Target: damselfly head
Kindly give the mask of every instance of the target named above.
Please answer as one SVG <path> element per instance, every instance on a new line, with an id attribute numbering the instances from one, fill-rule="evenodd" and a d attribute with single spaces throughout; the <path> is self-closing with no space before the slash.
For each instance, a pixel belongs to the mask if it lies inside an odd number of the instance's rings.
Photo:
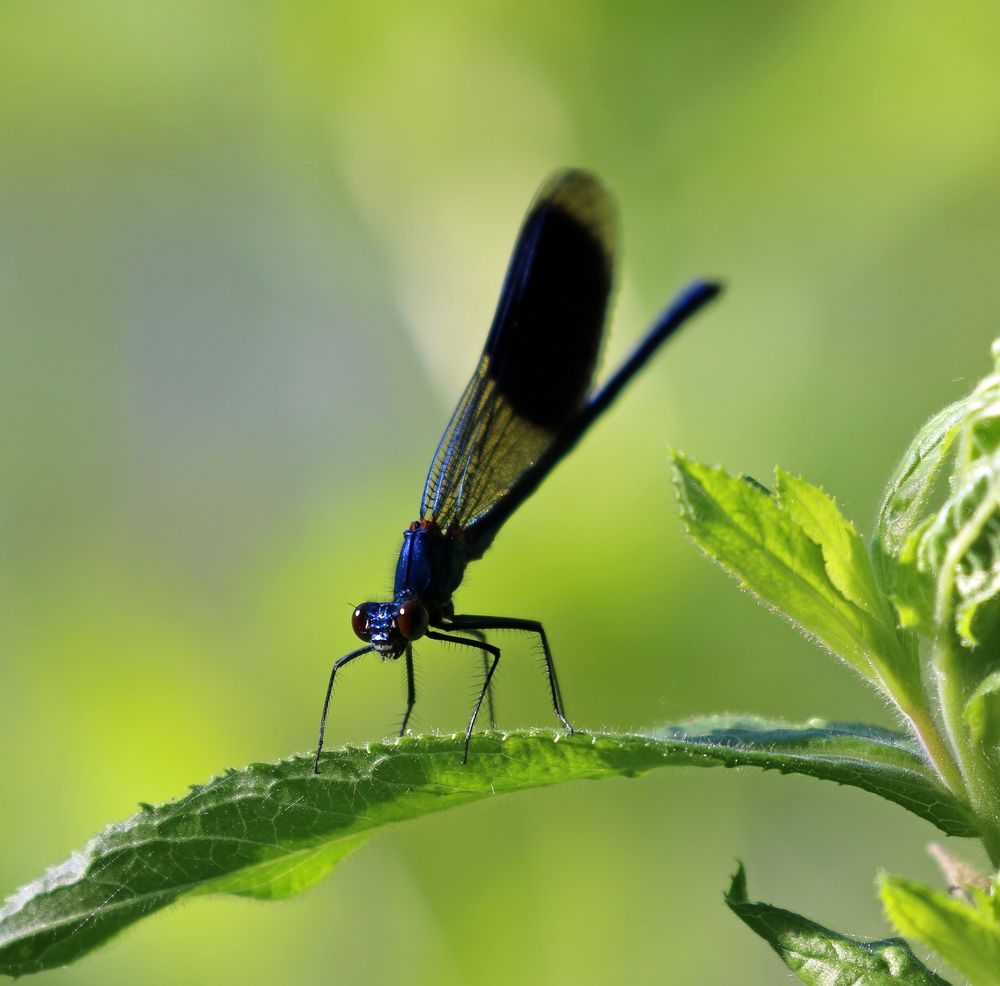
<path id="1" fill-rule="evenodd" d="M 428 628 L 429 617 L 426 609 L 417 599 L 405 599 L 400 602 L 366 602 L 357 607 L 352 616 L 352 626 L 355 633 L 361 640 L 370 643 L 383 660 L 399 658 L 409 643 L 423 636 Z"/>

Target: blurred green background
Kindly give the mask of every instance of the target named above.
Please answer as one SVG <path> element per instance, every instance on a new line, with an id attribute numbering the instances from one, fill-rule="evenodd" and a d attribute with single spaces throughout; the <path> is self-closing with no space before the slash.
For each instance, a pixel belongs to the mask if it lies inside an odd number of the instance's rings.
<path id="1" fill-rule="evenodd" d="M 577 726 L 631 728 L 716 710 L 893 722 L 855 678 L 757 605 L 683 539 L 670 492 L 666 445 L 765 478 L 776 463 L 826 486 L 867 534 L 883 481 L 913 429 L 985 371 L 998 319 L 995 260 L 1000 234 L 1000 11 L 993 5 L 728 3 L 239 3 L 7 0 L 0 7 L 0 417 L 0 664 L 2 779 L 0 890 L 12 890 L 143 800 L 168 799 L 225 767 L 310 749 L 330 662 L 352 646 L 351 604 L 387 590 L 402 529 L 415 516 L 426 464 L 485 337 L 513 237 L 535 187 L 557 165 L 589 166 L 616 192 L 624 222 L 620 287 L 605 367 L 622 354 L 673 290 L 695 274 L 725 277 L 728 295 L 675 342 L 509 526 L 460 591 L 461 609 L 544 619 L 557 657 L 569 713 Z M 738 856 L 748 865 L 751 893 L 857 935 L 885 934 L 871 883 L 878 867 L 933 881 L 923 850 L 932 828 L 869 795 L 797 778 L 693 770 L 536 792 L 428 818 L 382 835 L 301 900 L 275 905 L 207 898 L 162 914 L 57 977 L 61 983 L 784 983 L 787 972 L 724 908 L 720 897 Z M 386 736 L 403 708 L 402 667 L 356 665 L 334 703 L 334 743 Z M 466 718 L 477 662 L 431 643 L 420 648 L 417 729 L 457 729 Z M 509 638 L 497 699 L 503 725 L 551 724 L 544 683 L 527 641 Z"/>

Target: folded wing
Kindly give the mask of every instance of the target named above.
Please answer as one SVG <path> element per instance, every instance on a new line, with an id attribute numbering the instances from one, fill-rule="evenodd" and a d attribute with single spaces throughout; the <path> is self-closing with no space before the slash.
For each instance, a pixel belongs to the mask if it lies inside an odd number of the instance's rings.
<path id="1" fill-rule="evenodd" d="M 611 196 L 592 174 L 571 169 L 554 174 L 537 194 L 519 233 L 485 349 L 440 441 L 426 481 L 421 506 L 421 518 L 434 518 L 440 525 L 466 527 L 503 499 L 517 480 L 540 457 L 584 403 L 591 388 L 613 282 L 615 218 Z"/>

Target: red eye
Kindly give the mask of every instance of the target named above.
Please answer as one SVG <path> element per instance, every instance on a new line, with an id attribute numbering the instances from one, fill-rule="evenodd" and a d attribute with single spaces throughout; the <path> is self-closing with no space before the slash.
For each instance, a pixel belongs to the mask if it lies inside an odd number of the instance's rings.
<path id="1" fill-rule="evenodd" d="M 366 642 L 370 641 L 371 636 L 369 628 L 369 604 L 365 603 L 357 607 L 352 616 L 352 627 L 356 635 L 362 640 Z"/>
<path id="2" fill-rule="evenodd" d="M 425 634 L 428 628 L 428 612 L 419 602 L 410 601 L 402 604 L 396 612 L 396 625 L 399 632 L 406 640 L 411 641 L 421 637 Z"/>

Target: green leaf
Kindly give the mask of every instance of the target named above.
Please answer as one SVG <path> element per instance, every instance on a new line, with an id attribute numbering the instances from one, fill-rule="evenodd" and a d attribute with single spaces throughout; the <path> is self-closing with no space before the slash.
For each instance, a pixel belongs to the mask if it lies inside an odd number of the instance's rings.
<path id="1" fill-rule="evenodd" d="M 884 598 L 878 588 L 866 547 L 856 529 L 840 512 L 834 500 L 825 491 L 779 469 L 776 473 L 776 492 L 782 506 L 802 528 L 808 537 L 821 548 L 828 577 L 843 596 L 879 620 L 883 620 L 886 615 Z"/>
<path id="2" fill-rule="evenodd" d="M 265 900 L 276 900 L 290 898 L 321 882 L 338 863 L 367 840 L 369 834 L 365 833 L 353 839 L 348 838 L 297 851 L 286 851 L 276 858 L 246 867 L 200 884 L 190 893 L 202 895 L 223 893 Z"/>
<path id="3" fill-rule="evenodd" d="M 674 477 L 683 521 L 687 532 L 707 554 L 740 579 L 742 586 L 782 613 L 807 632 L 814 635 L 871 680 L 874 676 L 859 639 L 860 621 L 857 610 L 829 580 L 821 550 L 776 499 L 741 479 L 673 452 Z"/>
<path id="4" fill-rule="evenodd" d="M 815 986 L 898 986 L 948 986 L 947 982 L 928 969 L 915 957 L 906 942 L 898 938 L 869 941 L 848 938 L 792 912 L 767 904 L 748 901 L 745 872 L 741 864 L 724 899 L 732 911 L 773 948 L 801 982 Z"/>
<path id="5" fill-rule="evenodd" d="M 982 680 L 968 701 L 963 712 L 963 720 L 968 728 L 972 742 L 994 751 L 1000 749 L 1000 671 L 994 671 Z"/>
<path id="6" fill-rule="evenodd" d="M 994 371 L 983 379 L 967 399 L 968 406 L 965 416 L 965 430 L 962 455 L 963 463 L 968 464 L 980 458 L 991 456 L 1000 449 L 1000 338 L 993 340 L 991 351 L 994 363 Z"/>
<path id="7" fill-rule="evenodd" d="M 887 486 L 879 509 L 874 540 L 876 549 L 877 571 L 887 592 L 893 594 L 895 581 L 892 562 L 899 556 L 908 540 L 930 511 L 928 504 L 937 489 L 940 477 L 968 406 L 968 399 L 964 398 L 942 409 L 928 421 L 913 439 L 896 468 Z"/>
<path id="8" fill-rule="evenodd" d="M 930 639 L 936 634 L 935 610 L 936 575 L 921 568 L 919 562 L 920 542 L 935 519 L 932 515 L 916 526 L 897 558 L 893 560 L 891 598 L 895 607 L 900 626 L 918 631 Z"/>
<path id="9" fill-rule="evenodd" d="M 875 540 L 877 568 L 881 583 L 896 605 L 901 624 L 935 638 L 942 620 L 950 622 L 964 646 L 973 647 L 1000 633 L 1000 373 L 996 370 L 981 381 L 969 396 L 947 407 L 932 418 L 914 440 L 889 484 L 880 511 Z M 944 469 L 949 461 L 953 462 L 943 506 L 939 494 Z M 1000 340 L 993 345 L 994 362 L 1000 365 Z M 949 456 L 955 446 L 958 454 Z"/>
<path id="10" fill-rule="evenodd" d="M 755 766 L 787 773 L 799 773 L 867 790 L 896 803 L 952 835 L 974 837 L 980 833 L 970 809 L 940 784 L 915 741 L 907 734 L 860 723 L 838 723 L 815 719 L 805 724 L 790 724 L 758 717 L 716 716 L 658 728 L 651 737 L 681 743 L 684 756 L 693 756 L 699 751 L 721 758 L 724 766 Z"/>
<path id="11" fill-rule="evenodd" d="M 920 538 L 917 550 L 917 567 L 948 595 L 953 595 L 955 629 L 964 645 L 973 647 L 994 632 L 1000 619 L 1000 452 L 978 458 L 970 465 L 962 482 L 937 513 Z"/>
<path id="12" fill-rule="evenodd" d="M 880 894 L 889 918 L 900 932 L 927 945 L 964 975 L 972 986 L 995 986 L 1000 980 L 1000 899 L 997 895 L 998 885 L 994 880 L 992 895 L 974 887 L 965 888 L 966 900 L 899 877 L 883 876 L 880 882 Z"/>
<path id="13" fill-rule="evenodd" d="M 784 473 L 777 473 L 777 496 L 771 496 L 741 479 L 673 452 L 675 483 L 686 531 L 707 554 L 741 580 L 742 585 L 838 655 L 879 688 L 898 700 L 898 695 L 919 696 L 920 684 L 913 652 L 901 648 L 859 536 L 824 492 Z M 901 688 L 894 688 L 897 679 L 905 682 Z"/>
<path id="14" fill-rule="evenodd" d="M 460 766 L 461 738 L 428 736 L 324 754 L 321 775 L 313 777 L 307 756 L 227 772 L 175 802 L 144 808 L 127 821 L 109 826 L 69 859 L 18 892 L 0 910 L 0 973 L 20 975 L 69 963 L 139 919 L 192 894 L 228 892 L 263 898 L 282 898 L 314 884 L 378 827 L 496 795 L 573 780 L 637 775 L 662 766 L 750 766 L 804 774 L 869 790 L 905 807 L 952 835 L 975 835 L 975 824 L 963 805 L 942 787 L 908 736 L 873 727 L 815 722 L 798 726 L 753 719 L 702 719 L 663 728 L 651 735 L 606 734 L 557 737 L 538 731 L 475 735 L 468 766 Z"/>

